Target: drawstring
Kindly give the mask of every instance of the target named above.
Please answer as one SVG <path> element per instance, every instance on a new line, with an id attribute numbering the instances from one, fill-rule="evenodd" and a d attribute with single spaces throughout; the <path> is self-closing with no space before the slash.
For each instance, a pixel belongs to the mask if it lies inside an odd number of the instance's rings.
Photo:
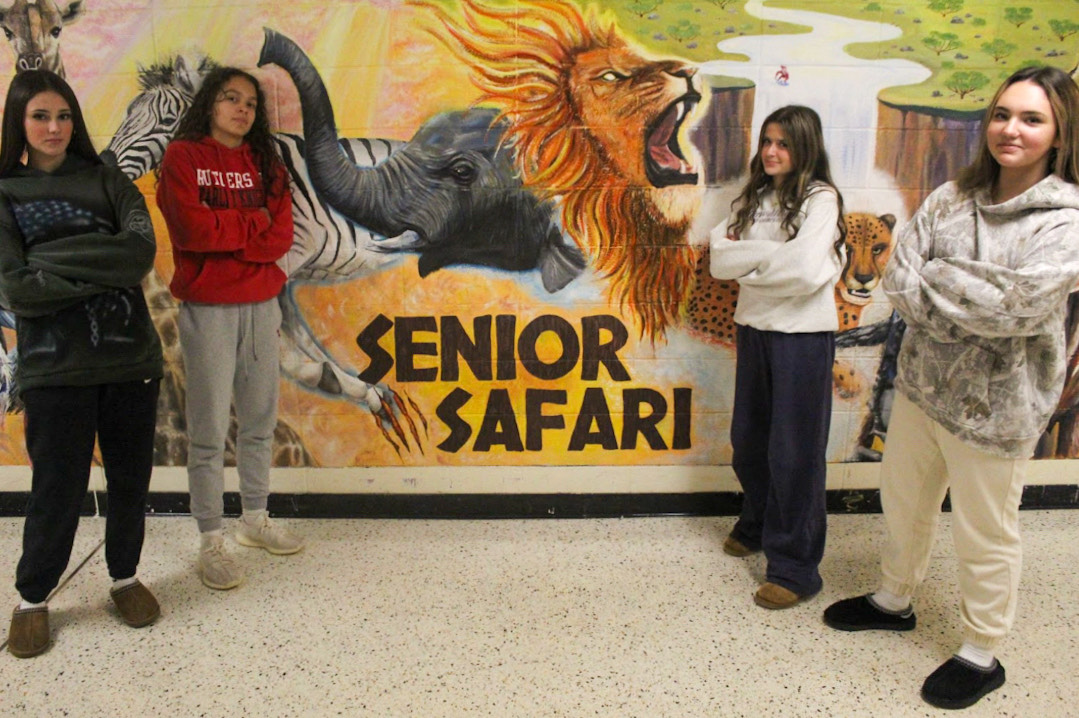
<path id="1" fill-rule="evenodd" d="M 254 338 L 258 336 L 255 331 L 255 314 L 253 305 L 249 304 L 244 304 L 239 306 L 240 313 L 239 320 L 239 340 L 241 348 L 244 345 L 246 337 L 250 336 L 252 338 L 250 342 L 250 358 L 247 352 L 244 352 L 242 358 L 242 365 L 245 378 L 249 375 L 249 360 L 258 363 L 257 347 Z"/>
<path id="2" fill-rule="evenodd" d="M 253 305 L 248 305 L 247 310 L 249 319 L 250 331 L 250 336 L 254 338 L 258 336 L 255 330 L 255 313 Z M 251 351 L 253 360 L 257 363 L 258 359 L 257 350 L 257 343 L 253 340 L 251 342 Z"/>

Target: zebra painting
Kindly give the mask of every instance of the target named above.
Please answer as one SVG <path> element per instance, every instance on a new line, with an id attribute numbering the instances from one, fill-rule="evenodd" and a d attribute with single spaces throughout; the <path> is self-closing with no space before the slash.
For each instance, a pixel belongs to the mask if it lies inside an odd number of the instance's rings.
<path id="1" fill-rule="evenodd" d="M 421 448 L 420 425 L 427 426 L 420 409 L 385 385 L 366 382 L 334 360 L 306 322 L 294 296 L 297 283 L 334 283 L 368 276 L 401 261 L 401 252 L 420 253 L 433 249 L 413 230 L 391 237 L 377 234 L 333 209 L 314 188 L 308 173 L 305 138 L 295 134 L 277 133 L 276 141 L 290 177 L 295 235 L 293 247 L 279 263 L 290 279 L 280 297 L 282 313 L 282 373 L 308 391 L 352 403 L 372 412 L 383 436 L 398 452 Z M 129 105 L 127 115 L 103 155 L 134 179 L 153 170 L 160 162 L 171 133 L 189 104 L 205 72 L 212 66 L 207 59 L 196 63 L 178 58 L 170 65 L 148 68 L 141 83 L 142 91 Z M 356 169 L 376 168 L 410 144 L 404 141 L 354 138 L 337 140 L 341 152 Z M 545 273 L 543 282 L 550 292 L 560 288 L 584 269 L 584 260 L 575 247 L 564 245 L 558 249 L 564 269 L 552 280 Z M 510 152 L 498 145 L 497 135 L 490 138 L 491 152 Z M 457 262 L 442 260 L 429 271 Z"/>
<path id="2" fill-rule="evenodd" d="M 162 159 L 166 147 L 184 113 L 190 105 L 206 74 L 217 64 L 205 56 L 188 58 L 181 55 L 163 63 L 138 68 L 139 93 L 128 105 L 124 121 L 115 133 L 100 157 L 108 164 L 114 164 L 133 180 L 145 175 L 156 168 Z"/>

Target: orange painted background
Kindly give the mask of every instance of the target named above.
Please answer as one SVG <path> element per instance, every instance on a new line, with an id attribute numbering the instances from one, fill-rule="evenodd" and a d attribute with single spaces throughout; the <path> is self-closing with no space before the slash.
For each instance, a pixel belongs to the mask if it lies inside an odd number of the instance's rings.
<path id="1" fill-rule="evenodd" d="M 458 263 L 421 277 L 418 256 L 410 251 L 336 283 L 301 278 L 293 283 L 296 304 L 311 334 L 341 370 L 355 377 L 372 363 L 356 337 L 381 316 L 398 325 L 412 317 L 453 318 L 471 334 L 475 317 L 515 317 L 514 340 L 532 321 L 558 316 L 581 340 L 587 316 L 625 327 L 629 339 L 615 351 L 623 378 L 601 365 L 594 379 L 583 373 L 585 356 L 555 380 L 534 377 L 514 353 L 515 378 L 481 380 L 459 359 L 460 377 L 444 380 L 440 356 L 419 354 L 414 367 L 439 370 L 435 381 L 403 381 L 393 329 L 377 343 L 396 363 L 378 383 L 389 408 L 378 413 L 369 403 L 312 391 L 283 374 L 277 464 L 295 466 L 706 465 L 727 463 L 735 352 L 729 337 L 730 289 L 696 273 L 708 224 L 717 222 L 745 170 L 763 114 L 788 101 L 813 104 L 824 118 L 832 163 L 850 210 L 862 217 L 850 253 L 885 258 L 892 234 L 930 190 L 965 164 L 976 141 L 980 114 L 1000 79 L 1024 63 L 1045 62 L 1072 71 L 1079 56 L 1079 2 L 1003 2 L 725 2 L 721 0 L 584 2 L 558 0 L 507 2 L 361 0 L 318 3 L 211 2 L 195 7 L 179 0 L 56 0 L 56 7 L 72 15 L 59 34 L 59 52 L 100 150 L 111 144 L 148 68 L 170 66 L 181 56 L 191 69 L 202 58 L 251 70 L 263 83 L 276 130 L 301 135 L 301 98 L 288 72 L 276 65 L 257 67 L 267 27 L 289 38 L 309 59 L 327 89 L 339 137 L 410 141 L 436 114 L 479 106 L 497 109 L 512 129 L 504 147 L 525 190 L 551 205 L 565 245 L 580 252 L 587 265 L 557 292 L 543 286 L 539 270 L 511 271 Z M 830 462 L 878 458 L 884 435 L 869 432 L 885 346 L 879 340 L 851 342 L 838 351 Z M 162 289 L 173 272 L 167 231 L 153 204 L 154 178 L 151 171 L 137 178 L 154 215 L 159 245 L 157 276 L 146 286 L 181 398 L 163 396 L 161 464 L 182 464 L 182 365 L 169 325 L 176 306 Z M 891 313 L 873 278 L 865 287 L 838 293 L 845 329 L 884 327 Z M 653 428 L 623 435 L 625 398 L 646 396 L 666 404 Z M 20 414 L 10 414 L 0 435 L 0 464 L 26 464 Z M 677 175 L 679 151 L 698 180 L 664 185 L 642 169 L 651 160 Z M 1058 426 L 1039 451 L 1042 456 L 1079 456 L 1071 436 Z M 673 106 L 698 93 L 672 138 L 655 139 Z M 539 361 L 552 364 L 566 348 L 549 330 L 535 343 Z M 538 392 L 565 392 L 529 416 L 524 406 Z M 412 342 L 438 346 L 441 332 L 417 331 Z M 552 82 L 562 105 L 539 112 Z M 448 411 L 446 403 L 456 390 L 468 392 L 470 400 Z M 15 72 L 15 56 L 0 52 L 0 74 Z M 560 173 L 591 151 L 589 170 Z M 644 426 L 658 405 L 648 403 L 635 412 Z M 454 426 L 470 430 L 468 438 L 452 442 Z M 14 333 L 4 329 L 6 347 L 14 347 Z M 601 343 L 615 340 L 605 328 Z"/>

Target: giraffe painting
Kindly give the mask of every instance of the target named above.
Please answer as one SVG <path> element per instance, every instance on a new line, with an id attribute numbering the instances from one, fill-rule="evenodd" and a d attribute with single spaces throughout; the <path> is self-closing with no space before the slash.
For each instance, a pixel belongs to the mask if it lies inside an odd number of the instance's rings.
<path id="1" fill-rule="evenodd" d="M 15 72 L 40 69 L 49 70 L 64 78 L 65 72 L 60 53 L 60 35 L 64 26 L 75 21 L 84 10 L 84 0 L 71 0 L 64 5 L 64 0 L 17 0 L 7 9 L 0 8 L 0 25 L 15 54 Z"/>

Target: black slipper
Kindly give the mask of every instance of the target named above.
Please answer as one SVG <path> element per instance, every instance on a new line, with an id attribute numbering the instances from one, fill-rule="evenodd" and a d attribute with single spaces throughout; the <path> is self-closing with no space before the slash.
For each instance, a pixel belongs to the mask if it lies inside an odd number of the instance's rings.
<path id="1" fill-rule="evenodd" d="M 916 627 L 916 618 L 911 608 L 901 613 L 892 613 L 879 608 L 868 595 L 842 600 L 830 605 L 824 612 L 824 622 L 829 626 L 838 630 L 851 631 L 876 630 L 909 631 Z"/>
<path id="2" fill-rule="evenodd" d="M 990 668 L 983 668 L 958 656 L 953 656 L 926 678 L 921 691 L 922 699 L 934 706 L 946 709 L 961 709 L 971 706 L 983 697 L 1005 683 L 1005 669 L 996 659 Z"/>

